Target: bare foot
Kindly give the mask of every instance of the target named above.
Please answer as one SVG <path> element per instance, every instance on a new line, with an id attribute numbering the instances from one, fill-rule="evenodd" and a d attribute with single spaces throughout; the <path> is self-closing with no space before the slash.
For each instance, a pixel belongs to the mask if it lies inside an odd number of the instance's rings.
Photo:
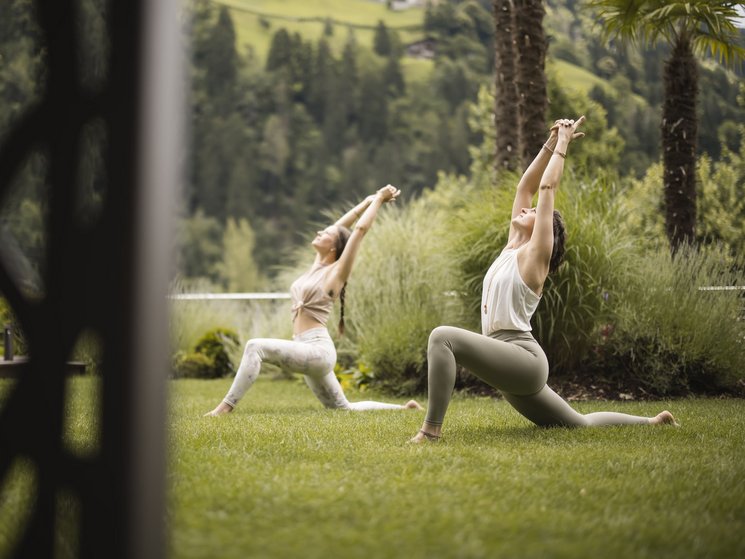
<path id="1" fill-rule="evenodd" d="M 222 401 L 215 409 L 205 414 L 204 413 L 204 417 L 209 417 L 207 416 L 215 417 L 223 415 L 232 412 L 233 408 L 228 404 Z"/>
<path id="2" fill-rule="evenodd" d="M 664 410 L 654 417 L 650 419 L 650 424 L 656 425 L 671 424 L 669 425 L 679 426 L 679 423 L 675 419 L 671 412 Z"/>
<path id="3" fill-rule="evenodd" d="M 409 443 L 414 444 L 419 444 L 427 442 L 438 442 L 440 439 L 440 435 L 432 433 L 422 430 L 420 430 L 415 436 L 408 441 Z"/>
<path id="4" fill-rule="evenodd" d="M 411 409 L 422 410 L 425 409 L 415 400 L 410 400 L 403 406 L 407 409 Z"/>

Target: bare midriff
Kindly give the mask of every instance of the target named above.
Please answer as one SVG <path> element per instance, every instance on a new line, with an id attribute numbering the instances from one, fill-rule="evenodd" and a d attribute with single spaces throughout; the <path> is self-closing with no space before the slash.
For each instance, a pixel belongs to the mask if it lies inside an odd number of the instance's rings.
<path id="1" fill-rule="evenodd" d="M 293 323 L 293 334 L 298 335 L 308 330 L 315 328 L 325 328 L 326 326 L 305 313 L 300 309 Z"/>

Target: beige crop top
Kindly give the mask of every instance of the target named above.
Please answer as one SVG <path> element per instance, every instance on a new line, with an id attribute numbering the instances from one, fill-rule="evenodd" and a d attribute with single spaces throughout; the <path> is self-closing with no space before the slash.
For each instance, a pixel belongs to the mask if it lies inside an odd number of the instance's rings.
<path id="1" fill-rule="evenodd" d="M 488 270 L 483 282 L 481 316 L 482 320 L 482 334 L 489 335 L 500 330 L 516 330 L 526 332 L 531 331 L 530 320 L 538 305 L 541 297 L 531 290 L 520 275 L 517 259 L 517 249 L 504 249 Z"/>
<path id="2" fill-rule="evenodd" d="M 325 325 L 332 309 L 334 301 L 324 290 L 324 284 L 327 272 L 331 265 L 314 265 L 310 270 L 294 281 L 290 288 L 292 317 L 294 322 L 301 310 L 318 322 Z"/>

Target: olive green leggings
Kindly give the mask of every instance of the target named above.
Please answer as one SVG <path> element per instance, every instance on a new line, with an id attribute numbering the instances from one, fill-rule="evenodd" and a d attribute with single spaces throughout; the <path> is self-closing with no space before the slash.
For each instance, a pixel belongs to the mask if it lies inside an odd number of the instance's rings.
<path id="1" fill-rule="evenodd" d="M 547 359 L 542 349 L 529 332 L 511 331 L 500 331 L 488 336 L 449 326 L 441 326 L 434 329 L 430 335 L 428 349 L 428 407 L 425 422 L 434 425 L 441 425 L 451 398 L 456 376 L 456 364 L 461 365 L 491 386 L 500 390 L 508 402 L 521 414 L 538 426 L 586 426 L 648 424 L 649 418 L 613 412 L 600 412 L 583 415 L 571 408 L 568 403 L 546 385 L 549 368 Z"/>

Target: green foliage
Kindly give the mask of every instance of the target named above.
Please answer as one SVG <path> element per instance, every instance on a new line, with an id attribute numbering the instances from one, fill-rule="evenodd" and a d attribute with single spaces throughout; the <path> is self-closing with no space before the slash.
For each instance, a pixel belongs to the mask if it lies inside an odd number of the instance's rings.
<path id="1" fill-rule="evenodd" d="M 203 379 L 212 378 L 216 378 L 215 369 L 213 360 L 204 354 L 195 352 L 177 352 L 172 359 L 172 366 L 173 378 L 199 378 Z"/>
<path id="2" fill-rule="evenodd" d="M 648 44 L 655 45 L 659 40 L 672 44 L 682 40 L 691 41 L 696 54 L 703 55 L 710 54 L 721 62 L 729 64 L 745 57 L 745 48 L 739 45 L 739 32 L 736 23 L 741 15 L 737 10 L 736 3 L 729 0 L 696 0 L 684 2 L 661 1 L 636 2 L 631 4 L 626 0 L 590 0 L 587 5 L 595 10 L 605 29 L 605 36 L 634 44 Z"/>
<path id="3" fill-rule="evenodd" d="M 176 235 L 179 246 L 177 253 L 177 267 L 186 277 L 195 278 L 209 278 L 215 281 L 219 279 L 216 272 L 221 256 L 221 248 L 220 244 L 222 233 L 219 222 L 214 218 L 205 215 L 203 211 L 198 210 L 190 217 L 184 218 L 179 221 Z"/>
<path id="4" fill-rule="evenodd" d="M 223 234 L 223 243 L 222 261 L 216 264 L 216 270 L 229 292 L 245 292 L 257 290 L 265 281 L 253 260 L 252 256 L 255 244 L 255 235 L 248 221 L 244 219 L 236 220 L 228 218 L 225 230 Z"/>
<path id="5" fill-rule="evenodd" d="M 740 141 L 739 152 L 735 153 L 724 148 L 722 161 L 713 161 L 705 155 L 698 160 L 697 176 L 698 191 L 697 204 L 697 240 L 703 244 L 722 244 L 734 258 L 745 253 L 745 203 L 742 196 L 742 185 L 745 180 L 745 142 Z M 625 227 L 653 246 L 661 239 L 665 239 L 663 204 L 663 194 L 662 165 L 658 163 L 650 167 L 642 179 L 633 181 L 624 196 L 624 204 L 629 212 Z M 745 134 L 740 130 L 740 138 L 744 138 Z"/>
<path id="6" fill-rule="evenodd" d="M 337 361 L 334 372 L 342 387 L 345 392 L 349 390 L 358 390 L 362 391 L 366 390 L 375 379 L 375 374 L 365 363 L 357 363 L 352 366 L 345 368 Z"/>
<path id="7" fill-rule="evenodd" d="M 373 49 L 378 55 L 387 57 L 392 53 L 392 47 L 390 33 L 384 22 L 381 19 L 376 26 L 373 44 Z"/>
<path id="8" fill-rule="evenodd" d="M 613 198 L 613 186 L 603 181 L 586 182 L 570 176 L 565 176 L 556 205 L 564 217 L 567 229 L 566 261 L 546 282 L 541 302 L 533 320 L 534 334 L 546 352 L 554 373 L 572 371 L 588 357 L 593 347 L 596 330 L 612 312 L 606 301 L 617 284 L 629 258 L 630 237 L 618 234 L 619 209 Z M 452 250 L 458 268 L 462 274 L 463 298 L 470 328 L 480 332 L 480 306 L 483 278 L 490 265 L 506 245 L 515 186 L 519 177 L 513 174 L 503 174 L 496 187 L 487 185 L 474 189 L 454 219 L 452 236 L 454 240 Z"/>
<path id="9" fill-rule="evenodd" d="M 617 129 L 608 126 L 606 112 L 602 105 L 593 100 L 585 93 L 572 91 L 571 93 L 567 91 L 554 72 L 549 72 L 548 89 L 550 104 L 548 113 L 550 124 L 557 118 L 568 115 L 573 119 L 585 114 L 586 122 L 583 128 L 587 139 L 572 143 L 569 153 L 572 161 L 572 168 L 579 169 L 596 169 L 601 174 L 620 174 L 619 162 L 621 155 L 624 151 L 624 142 Z"/>
<path id="10" fill-rule="evenodd" d="M 618 225 L 625 217 L 617 201 L 614 184 L 599 180 L 588 182 L 576 181 L 570 176 L 564 179 L 563 193 L 557 204 L 565 220 L 567 228 L 567 248 L 564 265 L 546 281 L 542 302 L 534 317 L 535 336 L 549 356 L 553 371 L 559 373 L 576 371 L 589 357 L 600 329 L 613 313 L 613 306 L 607 302 L 613 299 L 616 291 L 626 284 L 628 265 L 637 255 L 635 238 L 619 234 Z"/>
<path id="11" fill-rule="evenodd" d="M 614 330 L 605 342 L 603 366 L 623 374 L 633 375 L 652 392 L 660 394 L 692 391 L 708 391 L 715 387 L 733 385 L 745 377 L 742 365 L 745 361 L 745 329 L 743 300 L 739 290 L 701 290 L 710 286 L 745 286 L 745 274 L 740 260 L 738 268 L 730 268 L 727 253 L 716 247 L 698 250 L 682 247 L 672 260 L 666 246 L 627 263 L 623 283 L 618 286 Z"/>
<path id="12" fill-rule="evenodd" d="M 227 329 L 215 329 L 205 334 L 197 343 L 194 349 L 195 353 L 200 353 L 212 360 L 216 377 L 222 376 L 226 376 L 234 372 L 234 365 L 231 358 L 231 354 L 235 352 L 240 343 L 239 339 L 235 331 Z"/>
<path id="13" fill-rule="evenodd" d="M 457 319 L 459 305 L 456 297 L 447 293 L 453 289 L 453 269 L 446 252 L 446 231 L 437 224 L 446 222 L 444 211 L 425 197 L 401 209 L 387 208 L 379 215 L 375 225 L 367 234 L 352 276 L 348 284 L 346 314 L 348 336 L 356 343 L 360 360 L 371 369 L 378 385 L 400 393 L 406 393 L 422 387 L 426 377 L 425 366 L 427 341 L 432 328 Z"/>
<path id="14" fill-rule="evenodd" d="M 177 351 L 173 358 L 172 366 L 175 378 L 219 378 L 235 373 L 235 363 L 232 357 L 237 351 L 240 345 L 239 339 L 236 332 L 230 329 L 218 328 L 205 333 L 190 352 Z"/>
<path id="15" fill-rule="evenodd" d="M 0 327 L 4 328 L 7 324 L 11 326 L 13 334 L 13 351 L 15 355 L 25 355 L 27 352 L 27 344 L 25 336 L 15 315 L 7 300 L 3 297 L 0 297 Z"/>
<path id="16" fill-rule="evenodd" d="M 264 300 L 248 301 L 216 300 L 181 300 L 173 299 L 171 303 L 170 318 L 171 345 L 174 351 L 191 352 L 205 332 L 226 328 L 237 332 L 240 340 L 246 340 L 257 337 L 286 338 L 292 337 L 289 300 Z M 189 281 L 181 279 L 173 282 L 171 289 L 173 295 L 196 293 L 207 293 L 217 291 L 219 287 L 206 281 Z M 229 345 L 226 348 L 234 364 L 240 360 L 242 349 L 240 345 L 233 347 Z"/>
<path id="17" fill-rule="evenodd" d="M 494 57 L 494 27 L 491 12 L 475 0 L 455 3 L 441 2 L 427 7 L 424 18 L 424 29 L 428 36 L 435 38 L 437 42 L 438 58 L 437 63 L 444 59 L 455 61 L 459 60 L 474 73 L 481 74 L 493 71 Z"/>
<path id="18" fill-rule="evenodd" d="M 480 139 L 467 122 L 467 109 L 480 88 L 491 83 L 493 67 L 493 24 L 488 1 L 441 2 L 422 11 L 390 12 L 354 3 L 360 15 L 352 19 L 344 5 L 278 5 L 277 13 L 317 17 L 314 33 L 301 32 L 302 25 L 267 14 L 253 15 L 195 0 L 193 75 L 194 150 L 187 211 L 194 215 L 200 207 L 224 229 L 227 217 L 248 218 L 258 240 L 254 258 L 261 270 L 277 265 L 297 241 L 296 229 L 304 227 L 321 209 L 364 194 L 385 183 L 401 184 L 409 197 L 436 183 L 438 172 L 468 174 L 471 161 L 470 146 Z M 559 60 L 550 93 L 551 115 L 584 113 L 588 118 L 587 132 L 596 141 L 577 145 L 572 154 L 577 163 L 640 177 L 647 165 L 657 157 L 658 124 L 655 109 L 660 100 L 659 51 L 649 53 L 605 47 L 590 31 L 593 18 L 579 10 L 578 3 L 559 1 L 547 3 L 549 30 L 576 51 L 574 63 L 582 64 L 586 70 Z M 713 153 L 709 137 L 716 136 L 723 122 L 735 123 L 741 114 L 734 109 L 732 80 L 716 77 L 706 89 L 702 130 L 706 150 Z M 394 35 L 419 39 L 422 31 L 437 42 L 434 70 L 414 81 L 409 71 L 415 60 L 402 55 Z M 243 41 L 272 39 L 267 58 L 244 57 L 232 39 L 243 34 Z M 323 29 L 339 22 L 344 12 L 351 22 L 364 20 L 369 29 L 351 27 L 348 36 L 323 34 Z M 207 76 L 221 65 L 233 70 L 221 74 L 232 76 L 218 94 Z M 381 56 L 371 49 L 377 21 L 379 42 L 389 38 L 389 55 Z M 262 17 L 272 21 L 271 32 L 264 28 L 245 28 L 247 21 Z M 418 32 L 395 27 L 398 20 L 415 25 L 419 16 L 424 27 Z M 583 83 L 591 78 L 603 88 L 582 94 Z M 226 53 L 217 65 L 209 63 L 218 51 Z M 217 281 L 215 273 L 201 273 Z M 702 84 L 709 72 L 703 68 Z"/>

